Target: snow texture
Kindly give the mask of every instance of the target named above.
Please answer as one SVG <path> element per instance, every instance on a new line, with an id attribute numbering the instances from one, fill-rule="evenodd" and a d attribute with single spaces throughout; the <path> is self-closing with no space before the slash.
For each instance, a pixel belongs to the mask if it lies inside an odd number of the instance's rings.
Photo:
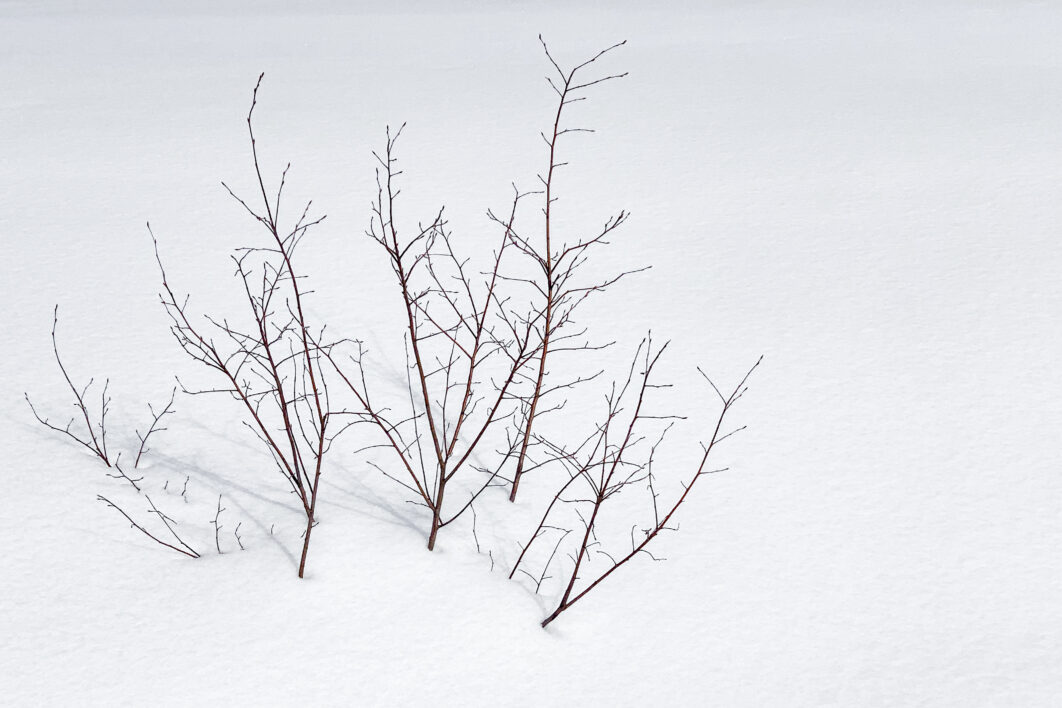
<path id="1" fill-rule="evenodd" d="M 1060 364 L 1062 192 L 1062 4 L 1018 1 L 919 2 L 481 3 L 87 3 L 6 1 L 0 4 L 0 211 L 5 474 L 0 532 L 0 688 L 3 705 L 126 705 L 1051 706 L 1062 696 L 1062 380 Z M 732 383 L 763 353 L 766 357 L 733 421 L 750 426 L 718 455 L 731 471 L 705 479 L 680 512 L 681 531 L 659 540 L 663 564 L 640 558 L 542 631 L 548 600 L 505 578 L 515 547 L 501 491 L 479 507 L 480 554 L 468 526 L 446 530 L 435 553 L 424 550 L 424 517 L 395 486 L 345 451 L 328 468 L 306 581 L 295 578 L 301 528 L 298 509 L 228 401 L 181 398 L 143 473 L 155 499 L 207 553 L 196 562 L 155 547 L 94 498 L 98 493 L 141 504 L 91 456 L 36 424 L 21 395 L 60 419 L 69 404 L 47 337 L 55 302 L 63 357 L 76 381 L 111 378 L 113 448 L 134 449 L 150 402 L 168 397 L 175 373 L 196 386 L 211 382 L 169 339 L 146 222 L 151 221 L 174 280 L 198 312 L 239 310 L 228 254 L 259 234 L 218 183 L 253 190 L 244 120 L 257 74 L 266 71 L 256 117 L 266 174 L 274 180 L 289 159 L 291 198 L 311 198 L 329 216 L 299 256 L 315 288 L 312 317 L 368 342 L 381 366 L 402 353 L 394 287 L 381 252 L 364 236 L 384 126 L 409 122 L 400 147 L 408 220 L 446 204 L 459 241 L 471 250 L 493 238 L 483 213 L 506 208 L 512 181 L 530 189 L 547 158 L 540 137 L 554 109 L 538 32 L 566 64 L 627 38 L 606 69 L 631 75 L 601 87 L 572 116 L 598 132 L 572 140 L 558 208 L 570 233 L 626 207 L 633 215 L 598 265 L 603 271 L 654 265 L 594 304 L 585 317 L 594 336 L 619 342 L 597 359 L 615 371 L 647 329 L 672 340 L 661 407 L 684 415 L 666 460 L 687 465 L 712 407 L 694 366 Z M 591 388 L 569 422 L 585 425 L 603 389 Z M 218 556 L 209 524 L 219 493 L 226 507 Z M 544 491 L 529 476 L 520 509 L 530 519 Z M 240 522 L 245 552 L 230 535 Z"/>

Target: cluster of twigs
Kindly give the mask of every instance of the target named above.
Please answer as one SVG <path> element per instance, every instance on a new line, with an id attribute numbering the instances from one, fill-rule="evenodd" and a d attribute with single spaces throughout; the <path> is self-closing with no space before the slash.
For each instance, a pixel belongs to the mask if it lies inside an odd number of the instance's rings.
<path id="1" fill-rule="evenodd" d="M 369 395 L 362 349 L 349 359 L 355 372 L 345 373 L 347 364 L 332 360 L 339 375 L 357 398 L 365 422 L 373 423 L 396 454 L 403 470 L 400 480 L 386 471 L 432 513 L 427 545 L 433 550 L 439 530 L 461 517 L 490 485 L 509 484 L 514 502 L 523 473 L 540 465 L 530 456 L 537 444 L 535 421 L 563 407 L 564 400 L 544 403 L 555 393 L 595 378 L 602 372 L 557 382 L 546 377 L 552 356 L 563 351 L 590 351 L 598 348 L 585 341 L 585 330 L 572 328 L 575 310 L 585 301 L 636 270 L 624 272 L 600 282 L 582 283 L 576 278 L 593 247 L 607 243 L 606 238 L 627 219 L 626 211 L 609 218 L 598 233 L 569 243 L 554 234 L 555 174 L 562 165 L 557 147 L 564 135 L 592 130 L 563 126 L 564 107 L 583 99 L 588 88 L 626 74 L 580 81 L 580 72 L 623 43 L 615 45 L 567 71 L 560 69 L 543 41 L 543 47 L 559 78 L 546 78 L 559 98 L 550 136 L 542 135 L 549 149 L 548 169 L 539 177 L 543 191 L 522 193 L 515 187 L 511 208 L 504 217 L 488 212 L 488 219 L 499 227 L 500 238 L 486 271 L 473 272 L 468 259 L 458 255 L 442 209 L 428 223 L 406 233 L 400 228 L 396 211 L 400 175 L 394 150 L 402 129 L 388 134 L 383 155 L 376 154 L 378 191 L 368 235 L 384 249 L 394 274 L 404 312 L 409 402 L 409 416 L 393 421 Z M 539 239 L 517 228 L 517 211 L 522 198 L 543 194 L 544 234 Z M 494 426 L 505 428 L 506 441 L 490 466 L 469 464 L 473 454 Z M 451 513 L 444 508 L 449 483 L 465 469 L 480 474 L 480 479 Z M 532 277 L 521 277 L 505 267 L 513 255 L 530 260 Z M 530 306 L 523 312 L 501 290 L 530 289 Z"/>
<path id="2" fill-rule="evenodd" d="M 80 389 L 74 384 L 61 358 L 57 339 L 58 317 L 58 304 L 53 310 L 53 323 L 51 331 L 52 348 L 59 370 L 73 397 L 73 404 L 77 413 L 62 427 L 52 424 L 48 418 L 40 415 L 27 393 L 23 395 L 33 415 L 40 424 L 71 439 L 89 451 L 109 469 L 106 476 L 124 481 L 147 500 L 149 507 L 147 513 L 158 518 L 179 545 L 175 546 L 160 539 L 113 501 L 101 495 L 96 498 L 117 511 L 130 522 L 131 526 L 161 545 L 188 556 L 199 558 L 198 553 L 180 538 L 174 528 L 177 522 L 159 510 L 140 486 L 144 476 L 133 477 L 122 467 L 120 451 L 112 459 L 107 446 L 107 415 L 110 409 L 111 398 L 108 394 L 109 379 L 105 381 L 100 398 L 100 406 L 97 415 L 88 403 L 88 393 L 94 382 L 92 378 Z M 166 430 L 160 425 L 164 416 L 173 413 L 175 390 L 166 405 L 158 412 L 148 403 L 153 419 L 145 435 L 136 432 L 140 442 L 134 464 L 134 469 L 138 467 L 145 453 L 149 452 L 146 443 L 151 434 Z M 74 425 L 79 419 L 84 425 L 84 433 L 75 432 Z"/>
<path id="3" fill-rule="evenodd" d="M 725 470 L 708 468 L 709 455 L 718 444 L 744 427 L 722 434 L 724 419 L 747 389 L 747 381 L 760 362 L 756 362 L 730 394 L 726 396 L 701 372 L 722 403 L 709 440 L 701 443 L 702 454 L 696 468 L 682 485 L 683 492 L 670 507 L 660 508 L 653 465 L 657 451 L 677 416 L 646 413 L 647 393 L 666 386 L 652 383 L 652 373 L 668 344 L 654 350 L 651 335 L 641 343 L 626 379 L 618 388 L 615 383 L 606 399 L 607 409 L 604 421 L 596 425 L 591 434 L 570 449 L 546 440 L 554 459 L 567 470 L 568 478 L 557 490 L 513 566 L 509 578 L 520 572 L 535 580 L 537 593 L 559 550 L 575 529 L 561 525 L 554 518 L 560 508 L 567 508 L 578 520 L 577 542 L 567 555 L 572 562 L 562 594 L 553 612 L 542 621 L 543 628 L 639 553 L 659 561 L 646 547 L 664 531 L 677 531 L 679 527 L 668 525 L 701 476 Z M 637 535 L 638 524 L 631 525 L 629 550 L 618 556 L 603 548 L 597 533 L 606 503 L 626 490 L 639 487 L 644 483 L 649 493 L 653 517 L 652 522 Z M 558 537 L 555 545 L 536 575 L 522 567 L 532 546 L 551 533 Z M 583 568 L 597 555 L 605 556 L 611 564 L 577 590 Z M 646 453 L 642 452 L 649 438 L 642 429 L 659 420 L 668 422 Z M 624 401 L 630 398 L 636 401 L 625 425 L 620 421 L 624 416 Z"/>
<path id="4" fill-rule="evenodd" d="M 650 413 L 653 373 L 668 344 L 656 348 L 650 335 L 641 342 L 625 378 L 607 392 L 604 418 L 577 442 L 543 431 L 542 418 L 565 408 L 564 393 L 599 377 L 603 371 L 557 379 L 552 373 L 559 353 L 589 353 L 612 344 L 594 345 L 574 317 L 580 305 L 644 266 L 592 281 L 580 276 L 592 253 L 628 220 L 627 211 L 619 211 L 589 235 L 563 236 L 555 216 L 562 137 L 594 131 L 565 124 L 566 107 L 587 98 L 586 90 L 627 74 L 585 77 L 598 60 L 624 44 L 614 45 L 565 70 L 541 42 L 553 72 L 546 80 L 558 98 L 550 132 L 541 134 L 549 152 L 540 192 L 515 191 L 507 216 L 488 212 L 489 222 L 498 229 L 495 247 L 485 265 L 477 266 L 461 252 L 441 208 L 428 223 L 413 227 L 400 218 L 397 142 L 403 130 L 387 131 L 385 149 L 377 155 L 377 193 L 367 234 L 386 254 L 401 305 L 408 403 L 401 414 L 376 398 L 363 344 L 357 340 L 324 341 L 324 327 L 312 328 L 303 309 L 308 292 L 295 265 L 295 252 L 308 231 L 325 217 L 310 218 L 310 202 L 287 227 L 280 222 L 288 164 L 273 195 L 263 177 L 252 121 L 262 77 L 257 80 L 246 120 L 257 187 L 254 207 L 222 183 L 230 195 L 269 235 L 263 245 L 239 249 L 232 258 L 249 313 L 245 326 L 211 314 L 195 319 L 172 288 L 149 225 L 162 283 L 160 300 L 171 321 L 171 332 L 187 355 L 217 374 L 219 386 L 184 393 L 227 395 L 239 403 L 247 426 L 265 449 L 299 501 L 306 523 L 297 575 L 304 575 L 326 455 L 339 435 L 354 426 L 367 431 L 358 452 L 381 447 L 391 452 L 396 468 L 368 462 L 407 491 L 431 515 L 426 547 L 434 550 L 439 532 L 471 510 L 473 535 L 479 551 L 475 504 L 491 487 L 508 487 L 508 501 L 515 502 L 525 474 L 546 467 L 564 474 L 508 574 L 529 577 L 537 593 L 550 578 L 562 587 L 555 609 L 541 622 L 545 627 L 639 554 L 659 561 L 647 547 L 665 531 L 678 530 L 672 520 L 700 478 L 710 473 L 708 455 L 733 432 L 723 433 L 724 420 L 745 391 L 755 364 L 728 395 L 703 376 L 722 404 L 710 436 L 702 444 L 700 461 L 682 480 L 682 493 L 668 505 L 660 506 L 660 472 L 653 467 L 657 451 L 678 416 Z M 108 456 L 104 420 L 110 403 L 104 386 L 99 418 L 94 422 L 85 398 L 89 387 L 75 388 L 62 363 L 55 340 L 56 315 L 52 331 L 54 353 L 86 427 L 85 434 L 51 424 L 30 405 L 39 422 L 88 448 L 141 494 L 139 483 Z M 609 550 L 598 534 L 621 492 L 648 489 L 652 522 L 631 525 L 629 549 Z M 107 498 L 98 497 L 160 545 L 195 558 L 199 554 L 178 537 L 172 520 L 147 501 L 174 542 L 159 539 Z M 134 469 L 173 408 L 175 390 L 161 411 L 149 406 L 153 421 L 140 441 Z M 542 232 L 517 223 L 518 209 L 530 195 L 542 196 Z M 332 406 L 329 381 L 351 401 L 348 407 Z M 220 495 L 212 524 L 219 554 L 222 504 Z M 608 559 L 606 568 L 587 570 L 600 555 Z M 243 549 L 238 523 L 233 534 Z"/>
<path id="5" fill-rule="evenodd" d="M 332 417 L 341 413 L 331 410 L 323 362 L 330 349 L 312 331 L 304 310 L 305 291 L 294 265 L 295 252 L 308 230 L 320 223 L 325 217 L 309 218 L 309 201 L 290 227 L 280 227 L 283 192 L 290 163 L 282 172 L 274 198 L 269 196 L 261 170 L 252 119 L 263 74 L 256 85 L 246 120 L 260 202 L 258 211 L 224 184 L 225 189 L 268 233 L 266 245 L 241 249 L 233 257 L 236 274 L 241 283 L 250 314 L 249 326 L 242 328 L 226 319 L 205 314 L 206 326 L 221 338 L 222 345 L 188 314 L 188 298 L 178 299 L 170 284 L 158 250 L 158 242 L 151 232 L 162 280 L 161 302 L 170 318 L 172 334 L 189 357 L 217 372 L 222 384 L 215 388 L 184 392 L 192 394 L 225 394 L 240 402 L 246 417 L 244 423 L 264 446 L 300 503 L 306 522 L 298 573 L 302 578 L 315 521 L 323 458 L 345 425 L 330 427 Z"/>
<path id="6" fill-rule="evenodd" d="M 565 351 L 585 352 L 598 348 L 585 341 L 586 329 L 572 330 L 575 310 L 592 295 L 602 292 L 625 276 L 646 269 L 642 268 L 620 273 L 602 282 L 582 283 L 575 277 L 586 262 L 591 249 L 607 243 L 608 236 L 628 219 L 625 210 L 608 218 L 599 233 L 570 242 L 558 238 L 554 231 L 553 206 L 556 201 L 556 172 L 568 163 L 560 161 L 558 146 L 562 136 L 579 133 L 592 133 L 593 129 L 564 126 L 562 119 L 566 106 L 586 99 L 585 90 L 602 83 L 624 77 L 626 73 L 583 80 L 581 72 L 590 67 L 600 58 L 625 44 L 621 42 L 599 52 L 591 58 L 567 70 L 560 68 L 540 34 L 539 39 L 556 76 L 547 76 L 546 80 L 558 98 L 551 134 L 541 134 L 549 151 L 548 167 L 544 175 L 539 174 L 544 196 L 544 229 L 541 239 L 512 233 L 511 239 L 516 248 L 531 260 L 539 276 L 526 281 L 535 292 L 537 346 L 532 387 L 522 398 L 525 412 L 519 434 L 520 441 L 511 484 L 510 501 L 515 502 L 521 480 L 528 467 L 529 455 L 534 439 L 535 424 L 545 413 L 559 409 L 563 402 L 547 409 L 540 407 L 552 392 L 570 388 L 600 374 L 550 385 L 547 381 L 548 366 L 553 355 Z"/>
<path id="7" fill-rule="evenodd" d="M 359 402 L 361 420 L 375 425 L 385 442 L 379 444 L 393 450 L 403 470 L 402 479 L 383 472 L 411 492 L 432 514 L 427 546 L 433 550 L 439 530 L 457 520 L 501 474 L 507 454 L 491 469 L 471 463 L 473 453 L 492 429 L 515 416 L 512 389 L 539 347 L 533 335 L 539 316 L 514 317 L 499 293 L 504 258 L 514 243 L 513 228 L 519 202 L 524 195 L 516 192 L 508 219 L 500 222 L 503 228 L 488 271 L 474 274 L 468 260 L 458 255 L 441 209 L 430 223 L 404 235 L 398 223 L 396 209 L 398 168 L 394 151 L 401 129 L 392 136 L 388 130 L 386 149 L 378 159 L 378 193 L 368 235 L 385 250 L 396 280 L 404 312 L 409 414 L 401 420 L 392 420 L 370 395 L 366 380 L 363 348 L 344 363 L 331 359 L 340 377 Z M 448 512 L 444 504 L 450 483 L 463 471 L 482 475 L 469 495 Z M 494 371 L 498 376 L 486 382 L 486 371 Z M 346 372 L 348 362 L 354 365 L 355 374 Z"/>

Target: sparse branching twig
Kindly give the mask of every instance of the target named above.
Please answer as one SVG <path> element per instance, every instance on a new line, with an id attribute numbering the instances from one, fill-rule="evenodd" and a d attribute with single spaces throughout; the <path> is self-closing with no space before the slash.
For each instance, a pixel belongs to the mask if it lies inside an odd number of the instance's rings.
<path id="1" fill-rule="evenodd" d="M 148 404 L 149 410 L 152 415 L 152 421 L 146 433 L 141 435 L 139 431 L 135 431 L 140 442 L 140 444 L 133 467 L 138 469 L 142 456 L 150 450 L 146 447 L 148 439 L 153 433 L 165 431 L 167 429 L 159 426 L 164 416 L 174 413 L 173 406 L 177 389 L 175 386 L 171 392 L 171 396 L 168 402 L 164 408 L 157 412 L 150 403 Z"/>
<path id="2" fill-rule="evenodd" d="M 567 163 L 560 161 L 558 147 L 562 137 L 568 134 L 594 132 L 587 128 L 564 127 L 563 119 L 567 105 L 586 99 L 585 90 L 602 83 L 624 77 L 626 73 L 583 79 L 583 72 L 603 56 L 625 44 L 621 42 L 604 49 L 589 59 L 567 70 L 560 68 L 540 34 L 539 38 L 548 61 L 557 74 L 547 76 L 546 80 L 558 97 L 550 135 L 542 134 L 549 151 L 548 166 L 544 176 L 539 176 L 544 192 L 544 232 L 541 241 L 512 234 L 512 241 L 516 248 L 531 260 L 538 277 L 530 281 L 536 296 L 534 311 L 541 323 L 536 329 L 538 340 L 535 353 L 535 373 L 530 390 L 521 396 L 526 412 L 519 432 L 521 439 L 511 484 L 510 501 L 515 502 L 520 484 L 529 463 L 529 452 L 535 438 L 536 422 L 548 411 L 540 406 L 551 391 L 573 387 L 582 378 L 555 388 L 547 384 L 551 355 L 564 351 L 589 351 L 597 348 L 584 339 L 585 330 L 571 332 L 575 310 L 591 296 L 601 292 L 628 275 L 646 269 L 639 268 L 623 272 L 598 282 L 580 283 L 575 277 L 586 262 L 590 250 L 607 243 L 608 237 L 628 219 L 626 210 L 608 218 L 598 232 L 573 241 L 564 241 L 555 233 L 554 204 L 557 200 L 556 172 Z"/>
<path id="3" fill-rule="evenodd" d="M 68 437 L 90 451 L 110 467 L 112 463 L 108 455 L 106 436 L 106 419 L 111 400 L 108 394 L 109 379 L 105 381 L 100 399 L 99 418 L 94 420 L 86 399 L 94 379 L 90 379 L 80 390 L 73 383 L 60 357 L 56 335 L 58 320 L 58 304 L 53 309 L 53 323 L 51 334 L 54 355 L 58 366 L 67 385 L 72 392 L 79 415 L 74 417 L 62 428 L 50 423 L 49 419 L 40 416 L 26 392 L 24 396 L 35 418 L 44 426 Z M 73 433 L 72 428 L 78 416 L 86 427 L 84 435 Z"/>
<path id="4" fill-rule="evenodd" d="M 132 519 L 123 509 L 107 498 L 101 495 L 97 495 L 97 499 L 117 511 L 136 529 L 159 544 L 192 558 L 200 558 L 200 554 L 181 540 L 171 526 L 172 521 L 160 512 L 151 501 L 149 497 L 145 497 L 151 507 L 150 513 L 155 513 L 181 546 L 180 548 L 162 540 L 150 532 L 142 525 Z"/>
<path id="5" fill-rule="evenodd" d="M 708 377 L 704 376 L 722 404 L 708 442 L 702 444 L 702 454 L 694 472 L 682 484 L 683 491 L 670 507 L 659 508 L 655 474 L 652 467 L 657 448 L 670 425 L 650 449 L 647 458 L 639 461 L 634 451 L 643 438 L 637 430 L 648 422 L 670 418 L 644 412 L 647 392 L 656 386 L 650 382 L 652 372 L 667 344 L 654 351 L 650 336 L 639 349 L 640 372 L 627 378 L 627 382 L 610 396 L 606 422 L 597 428 L 596 440 L 573 479 L 582 480 L 585 489 L 578 498 L 566 500 L 562 497 L 571 484 L 567 482 L 554 497 L 554 501 L 569 501 L 590 506 L 587 516 L 577 512 L 583 527 L 581 541 L 572 553 L 573 563 L 566 584 L 556 607 L 541 623 L 546 626 L 634 557 L 642 553 L 654 561 L 664 560 L 653 555 L 646 547 L 664 531 L 678 529 L 669 524 L 699 479 L 715 471 L 707 467 L 708 458 L 717 445 L 733 433 L 721 434 L 722 426 L 729 412 L 747 389 L 747 381 L 763 359 L 758 360 L 729 394 L 722 393 Z M 615 556 L 597 546 L 596 529 L 607 501 L 620 492 L 643 480 L 647 483 L 653 514 L 652 523 L 641 531 L 640 539 L 634 535 L 637 524 L 631 529 L 631 549 L 623 555 Z M 592 580 L 579 586 L 582 568 L 589 560 L 591 551 L 605 555 L 612 563 Z M 608 434 L 618 417 L 622 401 L 630 390 L 637 398 L 629 422 L 611 441 Z M 527 546 L 538 538 L 553 507 L 552 502 L 545 516 Z M 638 378 L 637 389 L 631 389 L 632 378 Z"/>
<path id="6" fill-rule="evenodd" d="M 307 232 L 325 217 L 311 218 L 309 201 L 289 226 L 282 227 L 280 222 L 288 165 L 281 174 L 275 196 L 267 192 L 252 121 L 263 74 L 256 83 L 246 120 L 259 202 L 257 209 L 222 182 L 226 191 L 269 235 L 264 245 L 238 250 L 232 261 L 250 312 L 250 325 L 244 330 L 224 317 L 204 316 L 212 336 L 188 314 L 188 299 L 176 297 L 159 254 L 158 243 L 149 226 L 162 281 L 161 303 L 171 320 L 171 332 L 188 356 L 218 373 L 222 386 L 188 393 L 225 393 L 240 403 L 246 416 L 245 423 L 267 451 L 301 505 L 307 521 L 297 575 L 303 577 L 316 510 L 323 459 L 339 430 L 332 432 L 327 384 L 322 364 L 332 346 L 313 334 L 304 307 L 306 292 L 294 265 L 295 250 Z"/>
<path id="7" fill-rule="evenodd" d="M 221 506 L 222 499 L 222 495 L 219 495 L 216 511 L 214 518 L 210 523 L 214 526 L 214 531 L 217 553 L 222 555 L 222 551 L 220 547 L 220 531 L 222 527 L 219 522 L 220 516 L 226 509 Z"/>
<path id="8" fill-rule="evenodd" d="M 510 420 L 515 408 L 511 391 L 536 351 L 534 340 L 535 317 L 519 321 L 511 317 L 500 289 L 506 278 L 502 271 L 506 252 L 513 247 L 514 224 L 522 194 L 516 187 L 508 219 L 495 219 L 502 226 L 497 246 L 484 272 L 475 274 L 467 258 L 459 256 L 441 209 L 428 224 L 406 232 L 399 226 L 397 210 L 399 168 L 394 148 L 403 128 L 393 134 L 388 130 L 384 152 L 376 155 L 378 188 L 368 235 L 384 249 L 398 286 L 404 317 L 410 413 L 398 421 L 374 402 L 366 382 L 364 352 L 360 345 L 348 365 L 326 353 L 344 383 L 357 399 L 359 421 L 372 424 L 395 454 L 403 472 L 403 481 L 384 471 L 414 495 L 432 514 L 427 546 L 433 550 L 439 530 L 459 518 L 499 476 L 508 456 L 503 455 L 452 513 L 445 504 L 451 481 L 464 470 L 475 471 L 469 461 L 489 432 Z"/>
<path id="9" fill-rule="evenodd" d="M 108 474 L 108 476 L 117 479 L 123 479 L 128 483 L 139 493 L 143 492 L 137 482 L 143 481 L 143 476 L 132 478 L 123 470 L 120 464 L 120 453 L 111 468 L 116 471 Z"/>

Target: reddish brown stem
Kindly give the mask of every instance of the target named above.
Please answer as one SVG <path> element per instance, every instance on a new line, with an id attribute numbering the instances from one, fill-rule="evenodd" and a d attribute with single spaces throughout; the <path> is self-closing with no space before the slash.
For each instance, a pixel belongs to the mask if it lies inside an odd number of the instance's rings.
<path id="1" fill-rule="evenodd" d="M 253 117 L 262 76 L 258 79 L 246 119 L 254 169 L 264 214 L 259 214 L 223 183 L 230 195 L 269 232 L 271 244 L 267 247 L 239 249 L 241 255 L 234 260 L 255 325 L 250 334 L 235 330 L 226 320 L 206 319 L 235 347 L 226 355 L 191 322 L 186 312 L 187 301 L 179 302 L 170 287 L 155 244 L 165 294 L 161 299 L 174 324 L 171 330 L 187 354 L 223 375 L 227 387 L 198 393 L 225 392 L 241 402 L 250 422 L 245 422 L 264 445 L 300 501 L 307 523 L 297 575 L 303 578 L 312 528 L 316 523 L 316 510 L 323 458 L 335 435 L 327 436 L 329 413 L 326 384 L 319 360 L 332 345 L 320 343 L 311 335 L 304 311 L 303 292 L 294 264 L 294 251 L 307 230 L 322 221 L 324 216 L 308 221 L 309 203 L 290 231 L 284 232 L 278 227 L 287 168 L 283 170 L 274 203 L 270 201 L 260 164 L 253 124 Z M 261 276 L 260 290 L 252 289 L 252 279 Z"/>
<path id="2" fill-rule="evenodd" d="M 579 71 L 624 42 L 611 46 L 567 72 L 562 71 L 549 52 L 548 48 L 540 34 L 539 39 L 548 58 L 564 82 L 560 89 L 549 79 L 550 84 L 558 94 L 559 98 L 553 124 L 551 138 L 547 140 L 549 147 L 549 164 L 546 177 L 543 181 L 545 186 L 545 200 L 544 251 L 537 254 L 537 259 L 542 270 L 544 279 L 545 312 L 540 350 L 534 387 L 529 396 L 528 412 L 522 433 L 522 441 L 517 459 L 509 501 L 515 502 L 522 477 L 524 473 L 538 408 L 542 397 L 548 361 L 551 350 L 551 341 L 558 324 L 554 320 L 561 298 L 568 294 L 560 292 L 560 286 L 553 249 L 552 222 L 552 209 L 555 171 L 559 166 L 556 157 L 557 144 L 560 137 L 568 132 L 588 132 L 580 129 L 562 130 L 561 124 L 564 108 L 571 100 L 570 93 L 623 75 L 610 76 L 582 84 L 575 84 L 574 80 Z M 561 249 L 561 257 L 583 250 L 584 245 Z M 564 279 L 576 265 L 572 261 Z M 590 289 L 598 290 L 600 286 Z"/>
<path id="3" fill-rule="evenodd" d="M 517 190 L 507 222 L 490 217 L 504 227 L 499 246 L 489 267 L 482 292 L 476 288 L 464 262 L 456 254 L 440 210 L 433 222 L 403 240 L 396 219 L 397 176 L 395 146 L 401 130 L 392 135 L 388 129 L 386 150 L 376 157 L 380 164 L 377 195 L 369 235 L 386 250 L 397 281 L 405 315 L 408 377 L 411 415 L 404 423 L 413 430 L 406 436 L 370 404 L 361 360 L 354 360 L 363 371 L 360 385 L 341 371 L 340 376 L 357 398 L 366 420 L 375 424 L 387 437 L 387 445 L 398 454 L 412 484 L 399 482 L 416 493 L 432 515 L 426 543 L 430 551 L 435 548 L 439 531 L 466 511 L 479 492 L 448 519 L 445 514 L 448 485 L 464 467 L 491 427 L 509 416 L 504 412 L 511 398 L 510 387 L 532 356 L 531 335 L 534 323 L 529 320 L 522 335 L 504 311 L 504 303 L 497 293 L 505 251 L 514 243 L 512 229 L 521 195 Z M 501 351 L 509 358 L 503 371 L 484 375 L 486 362 Z M 494 335 L 492 318 L 500 317 L 513 330 L 513 340 L 503 340 Z M 488 396 L 480 395 L 480 382 L 491 377 L 495 391 Z M 490 401 L 483 412 L 476 412 L 478 402 Z M 488 485 L 498 472 L 488 477 Z M 420 465 L 420 476 L 413 468 Z"/>
<path id="4" fill-rule="evenodd" d="M 704 447 L 704 451 L 696 470 L 689 481 L 685 484 L 683 492 L 662 518 L 658 517 L 652 527 L 645 531 L 645 537 L 640 543 L 632 544 L 632 550 L 624 556 L 579 592 L 573 596 L 572 592 L 576 581 L 580 562 L 586 553 L 591 529 L 598 512 L 605 499 L 599 494 L 595 502 L 593 515 L 587 529 L 572 576 L 560 601 L 552 613 L 542 621 L 542 626 L 546 627 L 561 614 L 584 597 L 614 572 L 640 553 L 647 552 L 646 547 L 664 530 L 669 529 L 669 522 L 684 502 L 700 477 L 708 473 L 706 466 L 709 456 L 718 443 L 734 433 L 720 436 L 722 425 L 727 413 L 747 389 L 746 383 L 751 375 L 763 360 L 761 356 L 750 369 L 729 396 L 724 396 L 710 379 L 705 377 L 722 402 L 722 409 L 716 421 L 710 440 Z M 654 498 L 653 503 L 655 508 L 655 494 L 649 486 Z"/>
<path id="5" fill-rule="evenodd" d="M 99 430 L 99 436 L 97 436 L 85 399 L 87 393 L 93 382 L 92 378 L 80 392 L 74 385 L 60 357 L 56 337 L 58 317 L 58 305 L 54 306 L 53 313 L 53 323 L 51 335 L 55 359 L 64 379 L 74 396 L 75 404 L 85 424 L 88 440 L 84 439 L 71 432 L 73 418 L 63 429 L 51 424 L 49 419 L 41 417 L 34 406 L 27 393 L 23 395 L 33 415 L 43 426 L 67 436 L 90 451 L 111 468 L 112 464 L 108 454 L 106 442 L 106 419 L 110 402 L 107 392 L 109 381 L 105 382 L 101 396 L 101 406 L 99 420 L 96 426 Z"/>

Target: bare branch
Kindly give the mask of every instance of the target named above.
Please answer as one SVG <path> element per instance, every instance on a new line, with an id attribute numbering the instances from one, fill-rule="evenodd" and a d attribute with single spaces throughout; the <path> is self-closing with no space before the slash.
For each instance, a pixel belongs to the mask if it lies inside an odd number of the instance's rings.
<path id="1" fill-rule="evenodd" d="M 84 399 L 93 382 L 93 378 L 80 390 L 74 385 L 60 357 L 56 335 L 58 319 L 58 304 L 53 309 L 53 323 L 51 334 L 54 355 L 58 366 L 75 400 L 75 406 L 78 410 L 85 426 L 86 437 L 82 437 L 72 432 L 73 418 L 62 428 L 52 424 L 47 418 L 41 418 L 26 392 L 24 395 L 33 415 L 39 423 L 52 430 L 67 436 L 99 457 L 109 468 L 112 464 L 109 458 L 106 445 L 106 417 L 110 402 L 107 392 L 109 381 L 105 382 L 101 396 L 101 405 L 99 419 L 94 422 Z"/>
<path id="2" fill-rule="evenodd" d="M 194 558 L 200 557 L 198 553 L 188 547 L 180 548 L 164 541 L 155 536 L 131 518 L 125 511 L 105 497 L 101 495 L 97 495 L 97 500 L 104 502 L 105 504 L 119 512 L 131 525 L 131 527 L 136 529 L 159 544 L 187 556 Z"/>

